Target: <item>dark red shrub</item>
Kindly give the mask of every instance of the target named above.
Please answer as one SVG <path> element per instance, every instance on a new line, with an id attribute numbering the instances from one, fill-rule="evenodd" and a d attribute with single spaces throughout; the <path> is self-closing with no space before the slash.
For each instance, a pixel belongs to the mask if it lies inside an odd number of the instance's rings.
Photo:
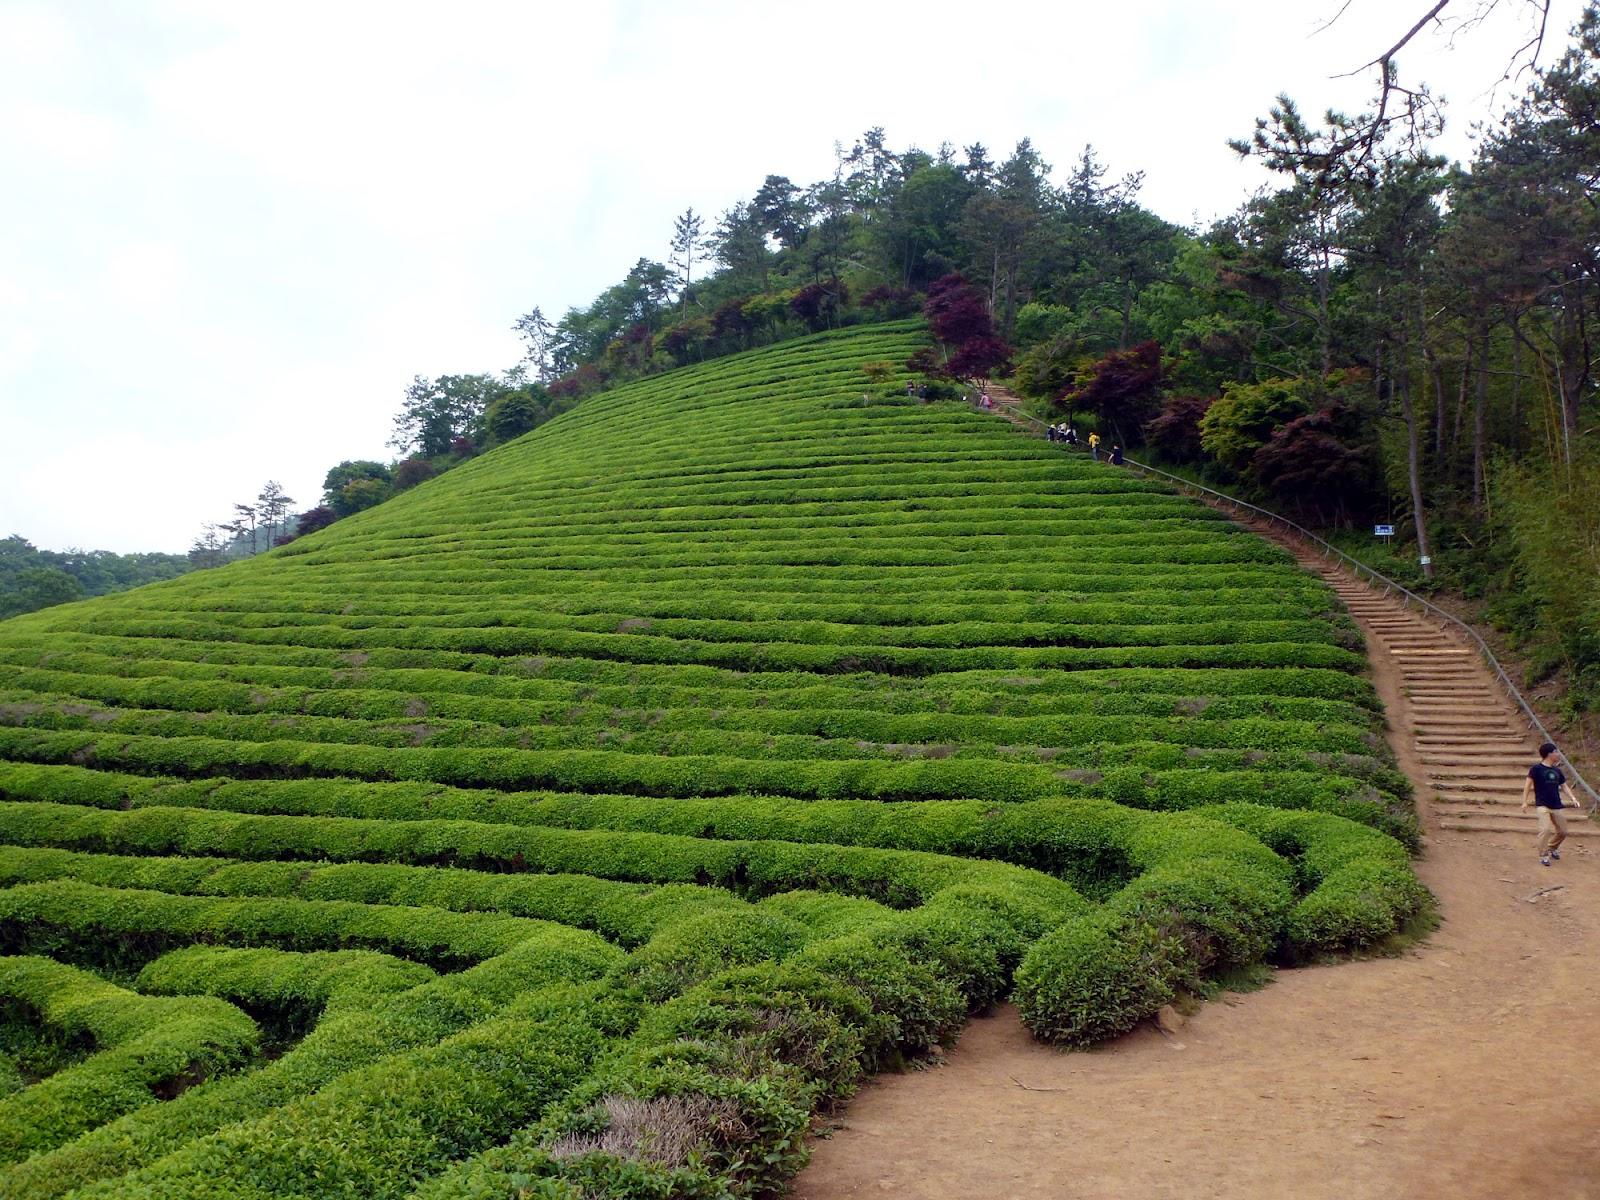
<path id="1" fill-rule="evenodd" d="M 744 298 L 734 298 L 723 303 L 715 311 L 712 317 L 712 334 L 717 337 L 731 337 L 743 339 L 752 329 L 752 323 L 744 311 Z"/>
<path id="2" fill-rule="evenodd" d="M 1009 359 L 1012 350 L 998 334 L 981 292 L 957 273 L 935 280 L 929 287 L 923 310 L 934 337 L 946 348 L 943 372 L 953 378 L 969 380 L 985 377 L 1002 369 Z"/>
<path id="3" fill-rule="evenodd" d="M 916 309 L 916 296 L 910 289 L 888 285 L 877 285 L 862 296 L 860 302 L 862 306 L 873 310 L 876 315 L 886 319 L 911 315 Z"/>
<path id="4" fill-rule="evenodd" d="M 1144 425 L 1144 440 L 1170 461 L 1187 463 L 1197 461 L 1203 456 L 1199 423 L 1217 397 L 1193 393 L 1178 393 L 1167 398 L 1159 414 Z"/>
<path id="5" fill-rule="evenodd" d="M 323 505 L 308 510 L 299 514 L 296 520 L 295 534 L 302 537 L 321 529 L 333 523 L 338 519 L 338 515 L 330 506 Z"/>
<path id="6" fill-rule="evenodd" d="M 1283 505 L 1322 523 L 1343 523 L 1372 514 L 1380 493 L 1377 449 L 1365 435 L 1360 415 L 1348 405 L 1335 401 L 1314 412 L 1296 418 L 1279 427 L 1254 454 L 1251 464 L 1253 474 Z"/>
<path id="7" fill-rule="evenodd" d="M 437 475 L 439 471 L 432 461 L 424 457 L 416 456 L 405 460 L 396 468 L 393 479 L 393 485 L 396 492 L 405 490 Z"/>
<path id="8" fill-rule="evenodd" d="M 1110 434 L 1127 443 L 1129 430 L 1136 433 L 1155 415 L 1162 379 L 1161 349 L 1155 341 L 1148 341 L 1124 351 L 1114 351 L 1091 364 L 1079 375 L 1076 386 L 1061 397 L 1057 406 L 1068 411 L 1087 409 L 1097 414 L 1102 436 Z"/>
<path id="9" fill-rule="evenodd" d="M 841 279 L 810 284 L 800 289 L 789 301 L 789 309 L 815 333 L 838 325 L 838 315 L 848 302 L 848 289 Z"/>

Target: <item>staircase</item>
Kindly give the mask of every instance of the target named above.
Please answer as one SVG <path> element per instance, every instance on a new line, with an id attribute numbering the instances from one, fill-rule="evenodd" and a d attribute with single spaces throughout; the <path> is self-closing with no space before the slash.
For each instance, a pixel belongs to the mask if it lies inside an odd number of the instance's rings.
<path id="1" fill-rule="evenodd" d="M 1536 760 L 1539 735 L 1533 731 L 1475 650 L 1450 628 L 1409 607 L 1400 596 L 1375 588 L 1278 526 L 1226 508 L 1234 519 L 1289 550 L 1303 568 L 1325 579 L 1366 633 L 1369 656 L 1387 655 L 1398 669 L 1407 712 L 1390 715 L 1411 743 L 1433 792 L 1431 798 L 1419 778 L 1419 798 L 1427 797 L 1437 828 L 1462 832 L 1534 836 L 1537 814 L 1521 809 L 1522 788 L 1529 768 Z M 1026 413 L 1016 395 L 990 385 L 996 413 L 1029 432 L 1042 433 L 1043 424 Z M 1570 837 L 1600 837 L 1600 828 L 1583 808 L 1566 808 Z"/>
<path id="2" fill-rule="evenodd" d="M 1302 565 L 1323 576 L 1368 634 L 1369 654 L 1388 654 L 1398 667 L 1408 711 L 1403 727 L 1434 791 L 1430 806 L 1440 828 L 1469 832 L 1533 834 L 1536 815 L 1521 810 L 1522 791 L 1528 768 L 1536 761 L 1538 735 L 1531 732 L 1477 653 L 1462 643 L 1453 633 L 1406 606 L 1398 597 L 1379 592 L 1311 551 L 1289 545 Z M 1591 837 L 1600 832 L 1582 809 L 1566 809 L 1571 835 Z"/>

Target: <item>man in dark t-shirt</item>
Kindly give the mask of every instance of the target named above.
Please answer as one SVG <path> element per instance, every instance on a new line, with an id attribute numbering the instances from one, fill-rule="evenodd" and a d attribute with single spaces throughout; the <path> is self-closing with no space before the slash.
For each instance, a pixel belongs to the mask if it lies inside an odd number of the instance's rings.
<path id="1" fill-rule="evenodd" d="M 1546 742 L 1539 747 L 1540 761 L 1529 768 L 1522 795 L 1522 807 L 1525 812 L 1531 803 L 1537 808 L 1539 825 L 1537 848 L 1541 865 L 1547 866 L 1560 858 L 1559 847 L 1567 836 L 1567 825 L 1563 810 L 1563 791 L 1573 807 L 1578 807 L 1578 802 L 1559 766 L 1560 755 L 1554 744 Z"/>

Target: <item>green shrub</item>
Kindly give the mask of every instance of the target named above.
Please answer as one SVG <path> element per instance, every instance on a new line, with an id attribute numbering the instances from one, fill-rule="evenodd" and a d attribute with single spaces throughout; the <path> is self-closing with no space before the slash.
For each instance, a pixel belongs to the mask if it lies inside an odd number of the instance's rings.
<path id="1" fill-rule="evenodd" d="M 1014 999 L 1028 1028 L 1041 1039 L 1078 1047 L 1124 1033 L 1172 999 L 1176 982 L 1183 975 L 1182 948 L 1175 937 L 1163 937 L 1157 929 L 1134 920 L 1106 915 L 1072 921 L 1034 943 L 1018 969 Z"/>
<path id="2" fill-rule="evenodd" d="M 132 1109 L 153 1103 L 165 1092 L 176 1092 L 247 1059 L 257 1047 L 257 1028 L 233 1005 L 205 997 L 161 998 L 139 996 L 84 972 L 37 956 L 0 957 L 0 997 L 22 1002 L 42 1023 L 91 1039 L 96 1051 L 83 1061 L 0 1100 L 0 1163 L 8 1163 L 51 1148 Z"/>

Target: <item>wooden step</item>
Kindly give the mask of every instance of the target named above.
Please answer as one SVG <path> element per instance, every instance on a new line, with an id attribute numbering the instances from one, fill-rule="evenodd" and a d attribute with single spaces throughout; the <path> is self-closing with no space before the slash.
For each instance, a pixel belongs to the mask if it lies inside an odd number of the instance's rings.
<path id="1" fill-rule="evenodd" d="M 1435 755 L 1432 761 L 1425 763 L 1430 774 L 1465 774 L 1477 778 L 1491 778 L 1515 781 L 1520 786 L 1527 776 L 1527 767 L 1514 762 L 1486 760 L 1478 761 Z"/>
<path id="2" fill-rule="evenodd" d="M 1531 849 L 1538 830 L 1530 822 L 1499 817 L 1466 815 L 1462 816 L 1440 816 L 1438 823 L 1440 828 L 1454 831 L 1478 833 L 1496 833 L 1528 837 Z M 1600 828 L 1592 825 L 1570 825 L 1568 837 L 1586 839 L 1600 837 Z"/>
<path id="3" fill-rule="evenodd" d="M 1503 781 L 1489 781 L 1470 778 L 1434 778 L 1431 782 L 1435 797 L 1454 796 L 1467 796 L 1481 798 L 1510 797 L 1520 804 L 1521 785 Z"/>

